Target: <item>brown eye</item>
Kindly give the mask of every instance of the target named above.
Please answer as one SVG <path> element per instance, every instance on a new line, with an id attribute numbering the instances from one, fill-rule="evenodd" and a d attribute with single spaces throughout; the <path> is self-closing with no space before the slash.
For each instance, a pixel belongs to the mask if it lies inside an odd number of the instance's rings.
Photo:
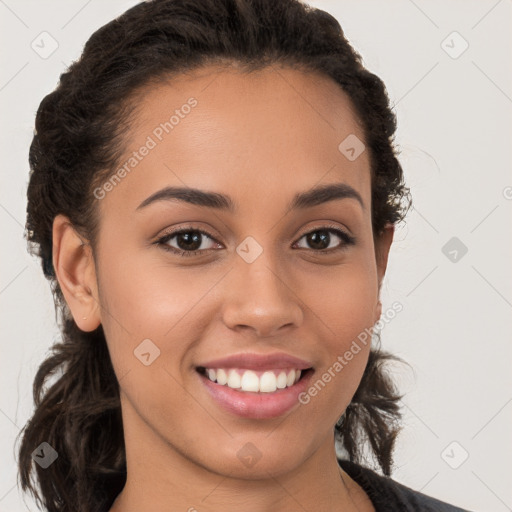
<path id="1" fill-rule="evenodd" d="M 181 256 L 192 256 L 209 251 L 212 247 L 208 247 L 208 242 L 205 242 L 205 238 L 217 243 L 215 239 L 208 233 L 202 230 L 189 228 L 184 228 L 167 234 L 159 239 L 156 243 L 162 246 L 164 249 Z M 170 244 L 172 239 L 177 246 L 177 247 Z"/>
<path id="2" fill-rule="evenodd" d="M 334 251 L 342 250 L 351 245 L 355 245 L 355 238 L 352 236 L 337 228 L 327 227 L 323 227 L 307 233 L 301 237 L 301 239 L 305 238 L 307 246 L 300 248 L 312 249 L 318 252 L 326 252 L 330 253 Z M 336 243 L 336 238 L 341 239 L 341 243 Z"/>

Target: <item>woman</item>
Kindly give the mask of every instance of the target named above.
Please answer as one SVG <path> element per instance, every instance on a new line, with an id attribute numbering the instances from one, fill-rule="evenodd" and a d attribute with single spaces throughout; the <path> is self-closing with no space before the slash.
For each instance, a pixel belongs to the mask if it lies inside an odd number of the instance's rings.
<path id="1" fill-rule="evenodd" d="M 49 511 L 309 511 L 462 510 L 399 485 L 391 479 L 393 445 L 400 427 L 399 395 L 383 366 L 392 356 L 371 345 L 372 329 L 383 313 L 379 295 L 396 223 L 405 218 L 409 195 L 393 145 L 395 122 L 382 81 L 364 68 L 334 17 L 294 0 L 157 0 L 138 4 L 90 36 L 80 59 L 63 74 L 56 90 L 44 98 L 37 113 L 36 130 L 30 150 L 31 173 L 28 191 L 27 236 L 52 286 L 64 338 L 40 368 L 35 379 L 36 412 L 23 430 L 19 464 L 22 485 Z M 384 477 L 363 465 L 365 446 L 380 466 Z M 43 386 L 57 370 L 61 373 L 46 390 Z M 39 489 L 30 480 L 32 467 L 36 470 Z"/>

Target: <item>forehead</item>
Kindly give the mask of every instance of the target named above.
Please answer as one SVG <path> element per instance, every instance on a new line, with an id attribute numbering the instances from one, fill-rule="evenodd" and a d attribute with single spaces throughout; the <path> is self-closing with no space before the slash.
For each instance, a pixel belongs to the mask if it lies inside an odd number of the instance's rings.
<path id="1" fill-rule="evenodd" d="M 369 196 L 370 177 L 369 156 L 365 149 L 356 160 L 347 158 L 345 141 L 364 141 L 363 129 L 345 92 L 330 78 L 320 74 L 273 66 L 249 73 L 227 68 L 207 67 L 145 87 L 138 96 L 135 116 L 125 140 L 126 152 L 118 167 L 123 178 L 115 181 L 101 204 L 102 209 L 113 203 L 118 211 L 133 212 L 144 199 L 161 188 L 168 186 L 189 187 L 224 193 L 233 196 L 238 206 L 268 208 L 286 202 L 297 193 L 321 184 L 344 182 L 358 190 L 361 196 Z"/>

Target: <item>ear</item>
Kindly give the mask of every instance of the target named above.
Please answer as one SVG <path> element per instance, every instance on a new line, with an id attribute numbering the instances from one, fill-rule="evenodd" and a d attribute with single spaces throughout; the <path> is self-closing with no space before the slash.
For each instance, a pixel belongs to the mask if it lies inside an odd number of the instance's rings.
<path id="1" fill-rule="evenodd" d="M 375 246 L 375 253 L 377 266 L 378 284 L 378 296 L 380 297 L 380 293 L 382 282 L 384 278 L 387 267 L 388 258 L 391 245 L 393 240 L 395 229 L 394 224 L 389 223 L 386 224 L 382 233 L 376 236 L 374 240 Z M 376 313 L 375 322 L 378 321 L 382 313 L 382 304 L 379 298 L 379 300 L 376 306 Z"/>
<path id="2" fill-rule="evenodd" d="M 95 330 L 101 323 L 95 266 L 91 248 L 89 244 L 82 240 L 66 216 L 59 214 L 54 218 L 52 237 L 53 243 L 52 254 L 54 267 L 57 279 L 67 304 L 77 325 L 82 331 L 89 332 Z"/>

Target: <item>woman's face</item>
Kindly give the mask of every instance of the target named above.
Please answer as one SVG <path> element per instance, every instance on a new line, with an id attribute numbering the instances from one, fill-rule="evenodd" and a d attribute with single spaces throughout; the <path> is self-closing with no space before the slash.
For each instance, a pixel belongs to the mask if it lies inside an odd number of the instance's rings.
<path id="1" fill-rule="evenodd" d="M 352 343 L 379 319 L 378 293 L 393 232 L 390 227 L 381 238 L 374 240 L 371 221 L 370 156 L 362 145 L 363 133 L 346 96 L 329 78 L 284 68 L 270 68 L 249 74 L 218 68 L 206 68 L 168 83 L 148 87 L 138 105 L 139 115 L 126 139 L 128 147 L 116 179 L 101 184 L 95 193 L 100 214 L 100 229 L 95 262 L 98 307 L 92 315 L 103 327 L 120 387 L 128 464 L 165 463 L 168 468 L 180 460 L 220 474 L 251 478 L 293 470 L 314 454 L 331 452 L 334 425 L 351 400 L 362 377 L 370 347 L 369 339 L 356 350 Z M 192 189 L 216 195 L 199 205 L 191 191 L 187 201 L 162 192 L 169 187 Z M 265 391 L 241 391 L 211 380 L 201 371 L 206 366 L 222 381 L 222 367 L 234 386 L 264 386 Z M 285 359 L 214 362 L 218 359 L 249 354 L 287 356 L 302 359 L 303 364 Z M 290 370 L 310 368 L 294 386 L 274 388 L 293 381 Z M 312 195 L 315 188 L 341 184 L 337 194 Z"/>

